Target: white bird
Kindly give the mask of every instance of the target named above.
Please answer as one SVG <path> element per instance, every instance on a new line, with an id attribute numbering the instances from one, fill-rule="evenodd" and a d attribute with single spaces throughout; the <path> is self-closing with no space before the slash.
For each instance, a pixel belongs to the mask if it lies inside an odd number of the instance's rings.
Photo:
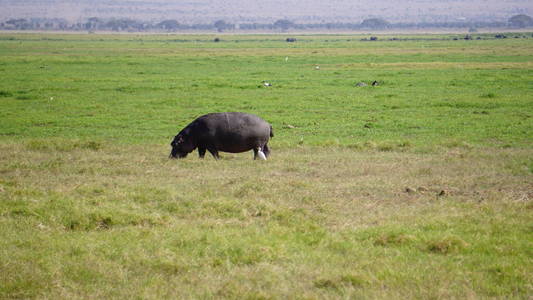
<path id="1" fill-rule="evenodd" d="M 263 84 L 266 88 L 267 87 L 272 86 L 272 84 L 268 82 L 264 81 Z"/>
<path id="2" fill-rule="evenodd" d="M 286 63 L 287 62 L 289 58 L 288 59 L 288 55 L 285 59 Z"/>
<path id="3" fill-rule="evenodd" d="M 264 153 L 261 149 L 262 148 L 258 148 L 258 154 L 259 158 L 263 159 L 261 160 L 265 160 L 267 159 Z"/>
<path id="4" fill-rule="evenodd" d="M 319 65 L 315 66 L 315 70 L 319 70 L 321 68 L 318 66 Z"/>

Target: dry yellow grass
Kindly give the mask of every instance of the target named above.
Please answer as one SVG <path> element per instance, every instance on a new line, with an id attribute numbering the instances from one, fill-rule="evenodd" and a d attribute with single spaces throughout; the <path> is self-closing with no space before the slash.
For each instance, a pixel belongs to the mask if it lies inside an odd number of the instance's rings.
<path id="1" fill-rule="evenodd" d="M 528 166 L 531 150 L 491 150 L 467 148 L 450 148 L 438 153 L 385 152 L 334 147 L 303 147 L 278 149 L 274 142 L 272 158 L 266 162 L 252 161 L 252 154 L 226 155 L 219 162 L 209 158 L 201 160 L 193 155 L 183 160 L 167 160 L 168 147 L 96 144 L 59 140 L 34 140 L 26 143 L 5 143 L 0 146 L 1 226 L 12 230 L 1 230 L 3 252 L 0 260 L 1 280 L 10 290 L 2 295 L 41 296 L 48 298 L 98 298 L 102 297 L 183 298 L 327 298 L 350 297 L 386 298 L 441 298 L 515 295 L 519 298 L 530 293 L 531 267 L 523 247 L 531 244 L 530 233 L 525 232 L 532 220 L 533 176 Z M 517 282 L 500 287 L 491 278 L 491 267 Z M 471 269 L 476 263 L 485 266 L 480 270 Z"/>

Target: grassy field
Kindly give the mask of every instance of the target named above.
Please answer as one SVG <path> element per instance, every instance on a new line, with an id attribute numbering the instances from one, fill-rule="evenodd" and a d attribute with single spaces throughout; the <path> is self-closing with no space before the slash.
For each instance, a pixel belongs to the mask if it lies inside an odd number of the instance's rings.
<path id="1" fill-rule="evenodd" d="M 297 43 L 286 43 L 283 35 L 223 35 L 217 44 L 209 35 L 70 35 L 0 33 L 0 272 L 0 298 L 80 299 L 95 298 L 201 298 L 258 299 L 417 298 L 421 299 L 466 298 L 530 299 L 533 293 L 533 37 L 495 40 L 485 34 L 481 40 L 452 40 L 453 35 L 384 36 L 375 42 L 365 42 L 360 35 L 297 35 Z M 272 157 L 266 162 L 252 160 L 252 153 L 222 154 L 221 161 L 191 155 L 182 160 L 168 160 L 170 138 L 200 114 L 222 111 L 254 112 L 273 124 Z M 355 83 L 379 81 L 380 86 L 355 87 Z M 264 88 L 263 80 L 273 84 Z"/>

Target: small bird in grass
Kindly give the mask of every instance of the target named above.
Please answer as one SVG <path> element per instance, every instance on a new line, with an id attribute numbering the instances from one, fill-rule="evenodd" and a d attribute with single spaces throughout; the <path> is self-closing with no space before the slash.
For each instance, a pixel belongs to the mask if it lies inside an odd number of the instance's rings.
<path id="1" fill-rule="evenodd" d="M 266 87 L 268 87 L 272 86 L 272 84 L 266 81 L 263 81 L 263 85 Z"/>

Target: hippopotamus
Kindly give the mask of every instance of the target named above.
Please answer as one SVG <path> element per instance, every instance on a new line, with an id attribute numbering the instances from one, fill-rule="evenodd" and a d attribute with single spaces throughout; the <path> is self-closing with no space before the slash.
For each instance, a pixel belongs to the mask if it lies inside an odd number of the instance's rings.
<path id="1" fill-rule="evenodd" d="M 234 153 L 239 153 L 251 150 L 254 150 L 254 159 L 260 158 L 264 160 L 269 156 L 270 150 L 267 144 L 270 138 L 274 136 L 272 126 L 267 122 L 256 115 L 239 112 L 227 112 L 223 113 L 212 113 L 201 116 L 196 119 L 180 131 L 174 138 L 171 143 L 172 148 L 169 158 L 184 158 L 191 152 L 198 148 L 199 157 L 203 158 L 207 149 L 215 159 L 220 159 L 218 151 Z"/>

